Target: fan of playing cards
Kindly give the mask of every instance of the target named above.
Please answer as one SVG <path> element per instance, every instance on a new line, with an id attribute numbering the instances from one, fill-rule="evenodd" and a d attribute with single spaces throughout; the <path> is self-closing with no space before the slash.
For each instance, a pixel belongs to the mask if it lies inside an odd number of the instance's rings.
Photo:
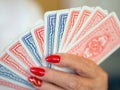
<path id="1" fill-rule="evenodd" d="M 109 56 L 116 50 L 119 48 L 120 44 L 120 24 L 119 20 L 117 16 L 114 12 L 110 13 L 109 14 L 107 10 L 103 10 L 102 8 L 98 7 L 90 7 L 85 6 L 81 7 L 73 8 L 68 9 L 53 11 L 46 12 L 44 16 L 44 21 L 41 20 L 37 23 L 25 33 L 23 34 L 10 45 L 1 53 L 0 58 L 0 85 L 2 85 L 19 90 L 27 90 L 34 89 L 34 87 L 27 79 L 30 75 L 31 74 L 29 70 L 31 66 L 32 67 L 41 66 L 45 66 L 51 68 L 59 69 L 63 71 L 67 71 L 67 69 L 57 67 L 45 61 L 45 57 L 51 55 L 51 54 L 62 53 L 66 53 L 78 55 L 88 58 L 89 58 L 98 64 L 99 64 Z"/>

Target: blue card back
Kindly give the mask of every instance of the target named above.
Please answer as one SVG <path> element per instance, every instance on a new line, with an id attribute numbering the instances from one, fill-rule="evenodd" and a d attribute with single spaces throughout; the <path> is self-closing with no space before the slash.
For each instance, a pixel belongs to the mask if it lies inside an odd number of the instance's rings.
<path id="1" fill-rule="evenodd" d="M 59 17 L 59 23 L 57 35 L 57 40 L 56 49 L 55 53 L 57 53 L 59 49 L 60 44 L 63 34 L 66 22 L 68 15 L 68 13 L 64 13 L 66 14 L 61 14 Z"/>
<path id="2" fill-rule="evenodd" d="M 45 23 L 46 24 L 45 33 L 45 37 L 46 35 L 45 40 L 45 56 L 48 56 L 52 54 L 53 53 L 54 41 L 55 32 L 56 20 L 56 13 L 51 14 L 47 15 Z M 46 66 L 51 67 L 51 64 L 49 63 L 46 64 L 48 65 Z"/>
<path id="3" fill-rule="evenodd" d="M 0 64 L 0 76 L 8 79 L 11 80 L 15 81 L 28 86 L 32 88 L 34 87 L 27 81 L 23 79 L 19 76 L 5 67 L 4 66 Z"/>
<path id="4" fill-rule="evenodd" d="M 42 60 L 39 54 L 36 46 L 33 38 L 31 33 L 30 32 L 28 33 L 21 38 L 21 39 L 26 47 L 32 55 L 34 58 L 35 61 L 36 59 L 36 62 L 40 64 L 42 67 Z"/>

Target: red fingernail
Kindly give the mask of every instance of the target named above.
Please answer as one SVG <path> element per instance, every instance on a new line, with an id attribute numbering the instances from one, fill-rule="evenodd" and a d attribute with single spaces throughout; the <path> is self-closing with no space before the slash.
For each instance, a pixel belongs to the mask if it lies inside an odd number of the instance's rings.
<path id="1" fill-rule="evenodd" d="M 34 74 L 38 76 L 44 76 L 45 72 L 46 71 L 42 68 L 33 67 L 29 69 L 31 70 L 30 71 Z"/>
<path id="2" fill-rule="evenodd" d="M 29 82 L 30 82 L 34 85 L 38 87 L 41 87 L 42 85 L 42 80 L 39 79 L 35 77 L 31 76 L 29 77 L 28 78 Z"/>
<path id="3" fill-rule="evenodd" d="M 52 55 L 50 56 L 49 56 L 45 58 L 47 62 L 54 63 L 59 63 L 60 61 L 60 56 L 58 55 Z"/>

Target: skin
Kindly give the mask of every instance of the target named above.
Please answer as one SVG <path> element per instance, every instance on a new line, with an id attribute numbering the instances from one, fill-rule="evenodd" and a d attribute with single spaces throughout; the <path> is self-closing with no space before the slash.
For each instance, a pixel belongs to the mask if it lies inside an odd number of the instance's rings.
<path id="1" fill-rule="evenodd" d="M 108 77 L 106 72 L 95 63 L 93 61 L 86 58 L 85 58 L 78 56 L 67 54 L 60 54 L 58 55 L 62 58 L 61 59 L 59 63 L 55 63 L 56 66 L 69 68 L 75 71 L 74 75 L 73 73 L 69 73 L 56 70 L 47 68 L 45 67 L 41 67 L 39 68 L 44 68 L 45 70 L 45 75 L 41 77 L 37 76 L 36 77 L 42 80 L 43 80 L 42 85 L 41 87 L 37 87 L 38 89 L 45 90 L 49 90 L 47 89 L 52 90 L 106 90 L 108 89 L 107 85 L 108 87 Z"/>

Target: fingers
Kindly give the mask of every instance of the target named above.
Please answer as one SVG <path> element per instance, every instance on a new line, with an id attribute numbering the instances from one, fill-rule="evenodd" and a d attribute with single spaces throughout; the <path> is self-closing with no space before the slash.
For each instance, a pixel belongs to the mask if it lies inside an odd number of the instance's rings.
<path id="1" fill-rule="evenodd" d="M 31 72 L 36 75 L 38 76 L 38 78 L 42 79 L 44 81 L 55 84 L 56 85 L 68 90 L 78 90 L 76 88 L 80 87 L 80 86 L 83 82 L 83 81 L 88 83 L 87 79 L 80 77 L 74 74 L 70 74 L 68 73 L 55 70 L 47 68 L 31 68 Z M 43 69 L 45 70 L 40 70 Z M 44 76 L 43 74 L 44 72 Z"/>
<path id="2" fill-rule="evenodd" d="M 41 80 L 35 77 L 32 77 L 32 76 L 27 79 L 34 85 L 36 90 L 65 90 L 60 87 L 47 82 Z"/>
<path id="3" fill-rule="evenodd" d="M 38 82 L 39 84 L 37 85 L 43 87 L 43 90 L 44 90 L 45 87 L 50 86 L 51 88 L 49 90 L 67 90 L 86 90 L 90 89 L 90 90 L 94 89 L 97 90 L 97 88 L 101 88 L 103 86 L 107 86 L 105 81 L 107 81 L 106 76 L 106 75 L 102 69 L 100 67 L 90 60 L 85 58 L 68 54 L 59 54 L 55 55 L 47 56 L 46 61 L 53 63 L 58 66 L 63 67 L 69 68 L 77 72 L 75 73 L 69 73 L 56 70 L 44 67 L 34 67 L 29 70 L 38 78 L 44 81 L 44 87 L 43 85 L 41 86 L 40 81 Z M 33 79 L 32 81 L 34 81 Z"/>
<path id="4" fill-rule="evenodd" d="M 95 70 L 98 70 L 99 67 L 92 61 L 88 59 L 78 56 L 67 54 L 62 54 L 64 53 L 61 54 L 48 56 L 46 59 L 47 61 L 53 63 L 58 66 L 62 67 L 66 67 L 74 70 L 75 72 L 76 70 L 76 73 L 82 76 L 95 77 L 93 76 L 97 75 L 97 71 Z"/>

